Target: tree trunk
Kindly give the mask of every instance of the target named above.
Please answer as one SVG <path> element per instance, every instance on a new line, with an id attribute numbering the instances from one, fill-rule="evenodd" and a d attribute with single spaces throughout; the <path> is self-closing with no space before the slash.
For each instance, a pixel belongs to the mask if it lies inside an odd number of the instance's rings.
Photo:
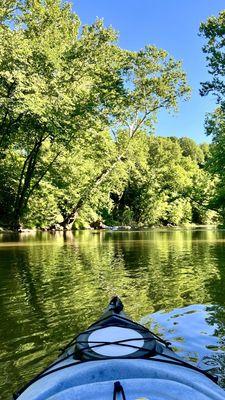
<path id="1" fill-rule="evenodd" d="M 30 193 L 29 192 L 30 187 L 32 179 L 33 178 L 39 152 L 42 144 L 42 139 L 41 141 L 36 142 L 32 150 L 25 160 L 21 173 L 16 196 L 12 221 L 12 228 L 18 230 L 21 226 L 21 219 L 24 213 L 26 206 L 28 202 Z"/>
<path id="2" fill-rule="evenodd" d="M 73 225 L 77 218 L 79 214 L 79 211 L 83 205 L 84 201 L 84 199 L 80 198 L 76 205 L 73 208 L 70 213 L 67 214 L 64 218 L 64 219 L 59 225 L 63 227 L 63 230 L 71 230 Z"/>
<path id="3" fill-rule="evenodd" d="M 89 198 L 91 194 L 92 190 L 99 186 L 112 171 L 115 167 L 118 162 L 121 161 L 122 157 L 123 156 L 119 156 L 107 169 L 103 170 L 101 174 L 95 178 L 95 179 L 84 191 L 80 198 L 76 204 L 72 209 L 64 218 L 64 219 L 59 225 L 63 227 L 64 230 L 71 230 L 73 225 L 77 218 L 80 210 L 84 204 Z"/>

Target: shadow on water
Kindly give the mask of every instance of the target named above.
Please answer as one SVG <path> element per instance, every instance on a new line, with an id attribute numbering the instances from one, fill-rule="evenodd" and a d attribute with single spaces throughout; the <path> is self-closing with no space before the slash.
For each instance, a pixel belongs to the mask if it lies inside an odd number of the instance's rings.
<path id="1" fill-rule="evenodd" d="M 225 232 L 214 230 L 154 230 L 135 232 L 80 232 L 61 234 L 42 233 L 19 235 L 0 235 L 0 311 L 1 315 L 0 336 L 1 343 L 0 356 L 0 391 L 4 399 L 9 399 L 13 390 L 22 385 L 55 357 L 58 349 L 76 333 L 85 328 L 97 318 L 112 295 L 116 294 L 120 296 L 125 304 L 126 311 L 137 321 L 143 316 L 143 321 L 171 341 L 178 353 L 198 364 L 205 357 L 216 358 L 224 365 L 225 309 L 224 287 L 225 283 Z"/>

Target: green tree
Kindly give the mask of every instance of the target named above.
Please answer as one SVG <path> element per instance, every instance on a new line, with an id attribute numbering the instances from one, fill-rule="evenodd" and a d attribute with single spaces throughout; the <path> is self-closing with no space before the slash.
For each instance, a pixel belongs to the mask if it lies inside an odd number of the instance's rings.
<path id="1" fill-rule="evenodd" d="M 79 137 L 84 135 L 88 128 L 106 124 L 113 113 L 119 114 L 119 107 L 113 110 L 116 100 L 122 98 L 124 93 L 122 78 L 127 61 L 127 53 L 121 50 L 115 45 L 116 33 L 110 28 L 104 28 L 103 23 L 98 21 L 91 26 L 85 26 L 80 33 L 80 23 L 77 16 L 71 12 L 71 6 L 58 0 L 29 2 L 25 1 L 18 4 L 19 12 L 15 13 L 9 26 L 0 27 L 1 42 L 0 51 L 0 89 L 2 101 L 0 116 L 0 143 L 3 159 L 10 146 L 14 143 L 24 160 L 20 171 L 14 203 L 14 211 L 11 217 L 14 225 L 18 226 L 26 210 L 28 201 L 51 166 L 60 155 L 63 147 L 69 148 Z M 41 154 L 45 141 L 50 141 L 54 149 L 53 157 L 43 164 Z"/>
<path id="2" fill-rule="evenodd" d="M 113 170 L 122 162 L 126 162 L 131 160 L 132 147 L 140 130 L 147 130 L 147 132 L 152 132 L 158 111 L 163 108 L 169 110 L 176 110 L 177 108 L 179 99 L 188 97 L 190 90 L 186 82 L 186 76 L 182 69 L 181 63 L 175 61 L 168 55 L 166 51 L 158 49 L 153 46 L 148 46 L 143 50 L 132 54 L 129 69 L 124 78 L 124 86 L 126 89 L 126 101 L 120 105 L 121 112 L 111 120 L 111 130 L 117 150 L 116 156 L 111 157 L 109 166 L 104 168 L 100 174 L 96 175 L 96 179 L 89 185 L 80 199 L 74 205 L 71 210 L 63 220 L 62 224 L 65 229 L 70 228 L 77 217 L 79 211 L 83 205 L 89 198 L 94 188 L 101 185 Z"/>
<path id="3" fill-rule="evenodd" d="M 164 51 L 151 46 L 137 52 L 129 52 L 120 49 L 116 42 L 117 36 L 113 28 L 105 28 L 102 21 L 97 20 L 93 25 L 81 28 L 79 19 L 71 10 L 71 6 L 58 0 L 16 1 L 9 1 L 1 3 L 0 46 L 0 92 L 1 98 L 0 121 L 0 145 L 1 151 L 0 170 L 4 171 L 9 159 L 9 154 L 12 154 L 10 165 L 15 161 L 16 170 L 9 181 L 4 181 L 1 197 L 3 213 L 14 227 L 19 227 L 33 207 L 28 204 L 43 194 L 46 199 L 48 189 L 49 195 L 59 199 L 55 210 L 56 220 L 60 209 L 63 216 L 62 227 L 67 228 L 72 226 L 81 208 L 97 195 L 99 187 L 109 199 L 110 183 L 115 190 L 114 180 L 119 173 L 122 180 L 126 178 L 128 171 L 136 164 L 136 139 L 141 129 L 152 131 L 158 110 L 164 108 L 168 110 L 177 110 L 178 99 L 188 97 L 189 88 L 180 62 L 176 62 Z M 106 130 L 109 136 L 107 146 L 108 152 L 103 151 L 99 158 L 99 150 L 91 148 L 93 158 L 92 171 L 86 161 L 86 175 L 80 183 L 75 178 L 70 190 L 69 185 L 65 183 L 62 198 L 58 195 L 55 181 L 50 186 L 48 180 L 58 159 L 66 156 L 73 164 L 76 147 L 82 137 L 84 147 L 90 145 L 89 137 L 97 141 Z M 81 185 L 75 197 L 73 194 L 75 185 Z M 10 193 L 10 207 L 7 204 L 6 192 Z M 100 157 L 105 161 L 99 164 Z"/>
<path id="4" fill-rule="evenodd" d="M 211 94 L 216 98 L 218 105 L 214 112 L 206 116 L 206 133 L 212 137 L 211 154 L 208 163 L 209 170 L 217 177 L 217 183 L 215 196 L 212 205 L 215 209 L 219 210 L 224 220 L 225 220 L 225 146 L 225 83 L 224 79 L 225 69 L 225 43 L 224 39 L 225 25 L 225 11 L 223 10 L 216 16 L 211 17 L 205 22 L 200 25 L 200 34 L 205 38 L 206 42 L 203 48 L 203 51 L 206 55 L 207 64 L 211 79 L 206 82 L 202 83 L 200 94 L 204 96 Z"/>
<path id="5" fill-rule="evenodd" d="M 193 139 L 187 137 L 183 137 L 179 139 L 179 143 L 181 147 L 182 151 L 182 154 L 185 156 L 190 156 L 191 159 L 199 164 L 204 164 L 205 158 L 205 154 L 203 150 L 202 146 L 198 146 Z"/>
<path id="6" fill-rule="evenodd" d="M 212 77 L 212 79 L 206 82 L 202 83 L 202 87 L 200 93 L 204 96 L 210 93 L 215 96 L 217 101 L 220 105 L 224 107 L 225 96 L 225 81 L 224 83 L 225 65 L 224 55 L 225 47 L 224 37 L 225 23 L 225 10 L 222 10 L 217 17 L 215 16 L 210 17 L 205 23 L 201 23 L 200 28 L 200 34 L 206 39 L 206 43 L 203 48 L 203 51 L 206 55 L 206 59 L 209 72 Z"/>
<path id="7" fill-rule="evenodd" d="M 199 146 L 191 142 L 191 155 L 184 153 L 184 143 L 189 145 L 189 139 L 181 138 L 184 140 L 172 138 L 150 137 L 148 140 L 148 154 L 146 164 L 132 172 L 129 182 L 120 198 L 115 200 L 114 216 L 122 221 L 129 216 L 133 223 L 141 225 L 165 225 L 169 224 L 176 225 L 193 222 L 200 223 L 206 222 L 208 217 L 208 206 L 211 196 L 213 188 L 213 184 L 210 174 L 201 168 L 197 161 L 199 154 Z M 196 147 L 196 153 L 194 153 L 194 147 Z"/>

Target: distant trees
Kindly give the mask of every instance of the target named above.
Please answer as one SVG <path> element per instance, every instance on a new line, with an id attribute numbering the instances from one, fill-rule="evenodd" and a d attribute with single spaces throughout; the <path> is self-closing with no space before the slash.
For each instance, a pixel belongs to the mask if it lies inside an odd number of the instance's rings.
<path id="1" fill-rule="evenodd" d="M 202 168 L 205 161 L 205 156 L 200 146 L 195 144 L 193 140 L 186 138 L 177 139 L 173 138 L 153 137 L 148 138 L 148 148 L 147 161 L 144 169 L 135 170 L 130 177 L 129 183 L 118 201 L 114 211 L 114 215 L 125 223 L 137 223 L 141 225 L 176 225 L 193 222 L 198 223 L 208 223 L 214 214 L 208 210 L 208 205 L 212 192 L 214 183 L 212 182 L 210 174 Z"/>
<path id="2" fill-rule="evenodd" d="M 89 137 L 89 146 L 84 146 L 83 140 L 78 141 L 73 151 L 62 153 L 49 170 L 30 200 L 24 220 L 25 225 L 45 227 L 60 223 L 66 217 L 75 203 L 79 205 L 79 212 L 74 222 L 74 227 L 88 226 L 90 222 L 100 219 L 109 225 L 120 224 L 139 226 L 166 225 L 178 225 L 186 223 L 209 223 L 214 221 L 216 215 L 207 208 L 214 191 L 214 182 L 210 174 L 204 170 L 205 156 L 200 145 L 192 144 L 196 146 L 196 155 L 183 155 L 183 150 L 180 144 L 180 139 L 157 137 L 153 136 L 147 137 L 145 133 L 140 131 L 133 142 L 128 158 L 114 164 L 110 164 L 110 160 L 117 155 L 117 147 L 108 132 L 102 132 L 97 141 Z M 51 147 L 45 149 L 47 158 Z M 200 162 L 196 161 L 198 155 Z M 83 199 L 83 204 L 78 203 Z M 108 176 L 105 171 L 109 171 Z"/>

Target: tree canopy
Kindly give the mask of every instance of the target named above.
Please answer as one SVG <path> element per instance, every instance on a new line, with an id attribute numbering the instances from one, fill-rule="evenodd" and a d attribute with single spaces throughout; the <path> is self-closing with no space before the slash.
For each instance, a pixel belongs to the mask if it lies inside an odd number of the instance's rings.
<path id="1" fill-rule="evenodd" d="M 209 183 L 209 173 L 203 170 L 209 148 L 199 146 L 190 139 L 158 138 L 153 136 L 159 109 L 163 109 L 174 112 L 178 110 L 179 101 L 189 99 L 190 91 L 181 62 L 175 60 L 166 51 L 151 45 L 137 51 L 130 51 L 120 48 L 117 41 L 117 34 L 112 27 L 106 27 L 103 21 L 98 19 L 90 25 L 82 26 L 78 16 L 71 10 L 71 4 L 57 0 L 32 1 L 26 0 L 5 0 L 0 7 L 0 146 L 1 150 L 0 163 L 1 186 L 0 191 L 0 223 L 16 228 L 22 226 L 52 227 L 58 224 L 65 229 L 86 224 L 98 218 L 110 223 L 171 224 L 205 220 L 208 199 L 203 201 L 201 195 Z"/>
<path id="2" fill-rule="evenodd" d="M 214 112 L 208 114 L 206 118 L 206 133 L 212 137 L 211 153 L 208 164 L 209 169 L 217 178 L 217 183 L 215 196 L 213 198 L 211 206 L 220 211 L 224 221 L 225 221 L 225 147 L 225 80 L 224 82 L 225 70 L 225 11 L 221 11 L 218 16 L 211 17 L 205 22 L 201 24 L 200 31 L 206 42 L 203 48 L 203 51 L 206 55 L 207 64 L 211 79 L 206 82 L 202 83 L 200 94 L 203 96 L 210 95 L 210 94 L 214 96 L 218 105 Z"/>

